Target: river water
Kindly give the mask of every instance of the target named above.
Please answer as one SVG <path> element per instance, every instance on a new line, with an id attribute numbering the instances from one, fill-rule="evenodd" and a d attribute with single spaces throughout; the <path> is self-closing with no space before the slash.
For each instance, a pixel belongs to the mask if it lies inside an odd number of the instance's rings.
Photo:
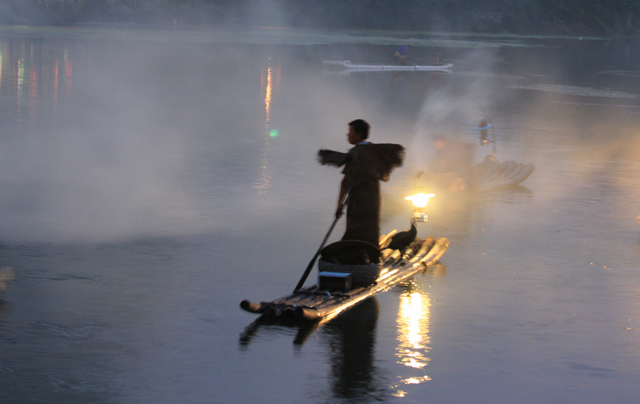
<path id="1" fill-rule="evenodd" d="M 4 403 L 333 403 L 337 402 L 476 403 L 630 403 L 640 397 L 640 227 L 635 219 L 640 212 L 640 61 L 636 43 L 588 39 L 416 38 L 371 34 L 270 31 L 247 33 L 20 28 L 2 31 L 0 87 L 0 266 L 12 268 L 15 278 L 0 299 L 0 401 Z M 497 158 L 535 164 L 536 171 L 516 189 L 474 196 L 438 195 L 429 203 L 429 223 L 419 225 L 420 236 L 448 237 L 451 245 L 438 266 L 316 328 L 263 323 L 237 306 L 241 300 L 268 301 L 291 292 L 332 222 L 340 171 L 318 165 L 314 157 L 319 147 L 347 151 L 347 122 L 360 117 L 372 123 L 371 141 L 401 143 L 408 148 L 407 161 L 383 186 L 382 231 L 407 229 L 412 209 L 403 198 L 411 193 L 414 176 L 428 166 L 436 134 L 478 144 L 477 122 L 488 116 L 495 125 Z M 355 63 L 388 63 L 396 47 L 411 40 L 416 61 L 429 64 L 435 52 L 454 65 L 453 73 L 342 72 L 322 60 L 350 60 Z M 476 146 L 477 162 L 492 152 L 492 146 Z M 341 222 L 330 239 L 337 240 L 344 229 Z"/>

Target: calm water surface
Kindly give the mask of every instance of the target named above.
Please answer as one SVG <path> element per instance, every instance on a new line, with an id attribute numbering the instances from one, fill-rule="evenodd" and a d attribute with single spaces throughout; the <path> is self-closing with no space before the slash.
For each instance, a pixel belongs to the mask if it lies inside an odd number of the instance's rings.
<path id="1" fill-rule="evenodd" d="M 67 36 L 4 37 L 0 44 L 0 266 L 12 267 L 17 278 L 0 299 L 0 402 L 5 403 L 333 403 L 337 402 L 474 403 L 630 403 L 640 395 L 640 228 L 635 218 L 640 212 L 640 71 L 637 44 L 596 41 L 516 41 L 496 47 L 478 40 L 451 47 L 415 46 L 415 58 L 429 62 L 434 52 L 455 65 L 454 73 L 341 73 L 321 64 L 324 59 L 371 63 L 386 62 L 397 46 L 368 44 L 276 45 L 248 41 L 234 44 L 181 40 L 155 40 L 148 32 L 144 39 L 71 39 Z M 383 187 L 383 231 L 407 228 L 411 209 L 402 198 L 411 192 L 413 178 L 430 161 L 433 136 L 440 134 L 477 144 L 476 124 L 488 115 L 495 123 L 498 159 L 536 164 L 535 173 L 516 189 L 473 197 L 437 195 L 430 204 L 430 222 L 420 226 L 420 236 L 448 237 L 452 245 L 438 266 L 316 328 L 266 324 L 238 308 L 241 299 L 271 300 L 292 290 L 331 223 L 340 175 L 337 170 L 318 165 L 314 155 L 319 148 L 347 149 L 346 122 L 361 117 L 372 123 L 372 141 L 400 143 L 408 147 L 407 163 Z M 478 162 L 491 152 L 491 147 L 477 147 Z"/>

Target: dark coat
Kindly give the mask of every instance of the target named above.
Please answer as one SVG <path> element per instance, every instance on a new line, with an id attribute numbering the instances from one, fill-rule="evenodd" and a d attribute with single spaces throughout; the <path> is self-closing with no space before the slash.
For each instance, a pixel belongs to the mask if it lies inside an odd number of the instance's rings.
<path id="1" fill-rule="evenodd" d="M 355 146 L 346 153 L 337 152 L 329 150 L 320 150 L 318 156 L 321 164 L 340 167 L 344 165 L 343 172 L 344 176 L 341 186 L 349 192 L 347 211 L 347 225 L 343 240 L 359 240 L 368 242 L 376 246 L 379 245 L 380 188 L 379 181 L 387 181 L 392 169 L 401 166 L 404 156 L 404 148 L 396 144 L 370 144 Z"/>

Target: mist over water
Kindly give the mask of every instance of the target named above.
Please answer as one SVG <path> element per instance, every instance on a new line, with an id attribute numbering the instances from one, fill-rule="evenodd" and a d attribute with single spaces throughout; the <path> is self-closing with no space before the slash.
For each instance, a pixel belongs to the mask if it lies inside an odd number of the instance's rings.
<path id="1" fill-rule="evenodd" d="M 47 241 L 107 240 L 139 236 L 183 234 L 228 230 L 242 225 L 241 220 L 234 220 L 224 208 L 244 206 L 242 220 L 254 214 L 256 204 L 274 204 L 266 191 L 275 186 L 273 170 L 289 165 L 291 171 L 299 171 L 301 162 L 313 165 L 317 146 L 345 149 L 345 124 L 380 100 L 360 101 L 361 94 L 343 91 L 338 81 L 327 85 L 296 73 L 281 84 L 283 71 L 282 58 L 291 52 L 281 47 L 234 46 L 158 45 L 105 41 L 56 45 L 40 41 L 24 41 L 18 49 L 8 41 L 4 47 L 4 94 L 12 108 L 6 108 L 7 121 L 16 123 L 5 138 L 3 169 L 5 204 L 16 208 L 4 214 L 2 231 L 7 238 Z M 381 140 L 396 134 L 394 118 L 381 118 L 374 132 Z M 280 146 L 283 142 L 294 148 L 286 152 Z M 279 137 L 270 137 L 274 128 Z M 281 200 L 274 203 L 281 209 Z"/>
<path id="2" fill-rule="evenodd" d="M 637 59 L 626 43 L 528 40 L 515 43 L 414 47 L 415 57 L 429 61 L 435 52 L 454 64 L 453 73 L 379 72 L 340 74 L 322 64 L 322 60 L 350 60 L 356 63 L 390 62 L 396 44 L 359 45 L 347 34 L 341 44 L 325 44 L 327 37 L 299 39 L 296 32 L 277 32 L 295 43 L 275 46 L 263 38 L 229 43 L 224 32 L 217 41 L 189 41 L 186 33 L 144 33 L 146 40 L 4 38 L 1 43 L 0 112 L 0 266 L 12 267 L 16 278 L 0 298 L 0 395 L 2 403 L 51 402 L 159 403 L 328 402 L 582 402 L 632 402 L 638 394 L 638 302 L 640 153 Z M 494 148 L 479 145 L 478 122 L 489 116 L 495 126 L 497 159 L 536 164 L 535 172 L 518 188 L 473 196 L 438 195 L 429 202 L 429 223 L 420 224 L 419 236 L 448 237 L 452 244 L 438 266 L 317 328 L 264 323 L 236 307 L 242 299 L 271 300 L 291 291 L 331 223 L 341 172 L 316 162 L 318 148 L 347 151 L 347 122 L 360 117 L 372 123 L 371 141 L 399 143 L 407 147 L 407 161 L 383 186 L 382 232 L 406 229 L 412 209 L 403 198 L 413 192 L 415 173 L 425 170 L 433 154 L 433 140 L 438 135 L 475 144 L 478 163 Z M 337 240 L 344 230 L 342 221 L 330 239 Z"/>
<path id="3" fill-rule="evenodd" d="M 488 96 L 496 92 L 496 83 L 486 77 L 483 73 L 493 71 L 493 66 L 496 62 L 496 51 L 492 49 L 480 49 L 466 53 L 464 65 L 472 67 L 473 71 L 480 74 L 469 76 L 469 80 L 464 80 L 461 86 L 452 91 L 451 86 L 444 85 L 435 90 L 428 93 L 418 114 L 415 126 L 415 134 L 410 147 L 410 159 L 408 164 L 413 171 L 418 172 L 424 170 L 426 166 L 425 162 L 433 157 L 434 141 L 436 137 L 449 138 L 458 138 L 469 132 L 469 128 L 474 128 L 473 118 L 477 119 L 476 126 L 482 119 L 486 119 L 487 111 L 492 109 L 493 98 Z"/>

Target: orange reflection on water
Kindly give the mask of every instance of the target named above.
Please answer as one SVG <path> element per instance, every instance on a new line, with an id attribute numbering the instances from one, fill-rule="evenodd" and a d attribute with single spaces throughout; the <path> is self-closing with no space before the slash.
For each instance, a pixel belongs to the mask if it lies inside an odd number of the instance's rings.
<path id="1" fill-rule="evenodd" d="M 428 334 L 429 330 L 429 315 L 430 301 L 427 294 L 424 296 L 417 292 L 400 295 L 400 307 L 398 321 L 399 334 L 398 339 L 400 343 L 398 347 L 398 351 L 397 355 L 400 359 L 400 363 L 413 368 L 421 368 L 427 366 L 428 359 L 423 355 L 428 349 L 429 338 Z"/>
<path id="2" fill-rule="evenodd" d="M 430 341 L 429 335 L 430 301 L 428 294 L 423 294 L 413 291 L 404 293 L 400 297 L 400 304 L 397 322 L 398 328 L 398 339 L 399 343 L 396 352 L 398 363 L 411 368 L 419 370 L 425 368 L 430 360 L 426 355 L 430 349 L 429 345 Z M 416 384 L 431 380 L 425 373 L 418 376 L 414 375 L 400 380 L 403 385 Z M 399 390 L 394 394 L 398 397 L 403 397 L 406 393 Z"/>
<path id="3" fill-rule="evenodd" d="M 280 79 L 281 69 L 280 65 L 273 67 L 271 65 L 271 59 L 270 57 L 267 66 L 261 70 L 261 90 L 264 95 L 265 115 L 265 121 L 264 126 L 266 133 L 261 160 L 262 166 L 260 177 L 252 187 L 258 190 L 258 194 L 264 194 L 271 187 L 272 175 L 269 162 L 270 156 L 268 149 L 270 141 L 270 124 L 272 117 L 272 107 L 275 96 L 280 83 Z"/>
<path id="4" fill-rule="evenodd" d="M 261 90 L 264 95 L 265 115 L 265 129 L 268 135 L 270 130 L 269 125 L 272 118 L 272 108 L 275 95 L 280 85 L 281 69 L 281 65 L 277 64 L 273 67 L 271 58 L 269 58 L 267 65 L 261 72 Z"/>
<path id="5" fill-rule="evenodd" d="M 267 77 L 265 93 L 265 107 L 266 117 L 265 124 L 268 130 L 268 124 L 271 117 L 270 112 L 270 108 L 272 92 L 272 69 L 270 66 L 267 70 Z"/>
<path id="6" fill-rule="evenodd" d="M 67 97 L 71 94 L 71 88 L 73 73 L 73 67 L 72 58 L 68 48 L 56 48 L 56 52 L 49 52 L 49 47 L 38 41 L 29 39 L 21 40 L 5 40 L 0 41 L 0 96 L 4 96 L 5 108 L 5 119 L 14 119 L 18 128 L 30 130 L 33 126 L 41 123 L 37 117 L 41 116 L 43 104 L 53 108 L 45 108 L 47 113 L 51 115 L 40 121 L 50 123 L 56 120 L 57 103 L 62 90 Z"/>

